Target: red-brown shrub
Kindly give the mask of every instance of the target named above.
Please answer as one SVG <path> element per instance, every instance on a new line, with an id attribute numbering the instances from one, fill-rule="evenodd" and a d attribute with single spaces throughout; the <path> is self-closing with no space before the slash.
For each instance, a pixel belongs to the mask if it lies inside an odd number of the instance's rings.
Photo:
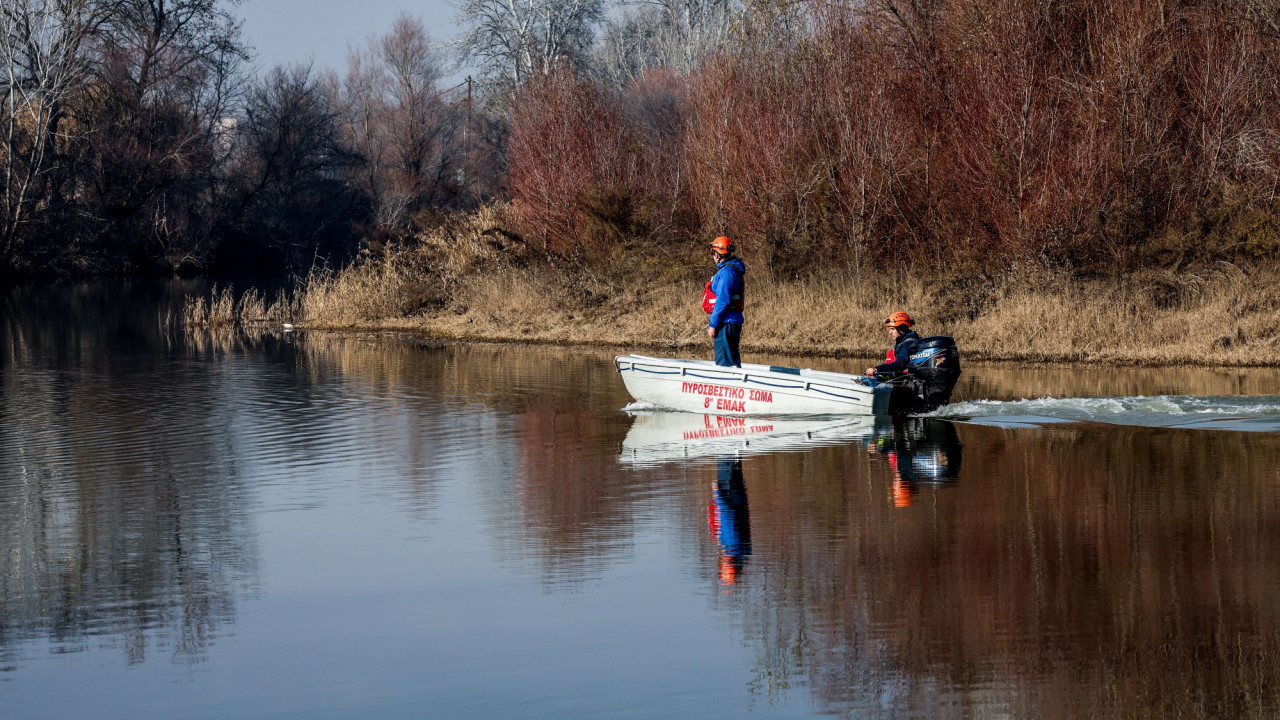
<path id="1" fill-rule="evenodd" d="M 509 150 L 512 202 L 523 234 L 549 252 L 565 255 L 590 253 L 630 228 L 633 205 L 632 191 L 639 167 L 631 135 L 624 126 L 619 98 L 596 85 L 565 72 L 557 72 L 530 83 L 517 99 Z"/>
<path id="2" fill-rule="evenodd" d="M 1157 261 L 1176 265 L 1276 233 L 1274 210 L 1280 173 L 1280 46 L 1247 4 L 1225 2 L 1105 2 L 1101 0 L 919 0 L 912 2 L 820 3 L 806 17 L 808 29 L 779 38 L 752 34 L 692 75 L 654 74 L 615 93 L 560 75 L 526 91 L 517 113 L 512 148 L 512 196 L 525 224 L 555 252 L 581 251 L 608 233 L 640 232 L 660 240 L 731 234 L 746 253 L 772 271 L 793 273 L 831 264 L 894 264 L 957 271 L 1035 263 L 1106 274 Z M 593 210 L 602 198 L 629 211 L 612 216 Z M 1249 230 L 1230 230 L 1232 216 L 1250 217 Z"/>

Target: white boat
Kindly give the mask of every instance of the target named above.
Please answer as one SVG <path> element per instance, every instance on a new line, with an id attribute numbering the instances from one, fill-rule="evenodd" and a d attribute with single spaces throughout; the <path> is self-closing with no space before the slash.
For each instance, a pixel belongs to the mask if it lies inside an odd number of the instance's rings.
<path id="1" fill-rule="evenodd" d="M 877 432 L 893 434 L 892 419 L 863 416 L 836 418 L 754 418 L 681 412 L 646 412 L 631 413 L 635 419 L 623 442 L 619 460 L 624 464 L 642 466 L 700 458 L 737 457 L 767 453 L 803 450 L 870 440 Z"/>
<path id="2" fill-rule="evenodd" d="M 615 364 L 629 393 L 637 400 L 658 407 L 696 413 L 739 416 L 756 415 L 888 415 L 892 386 L 867 377 L 807 369 L 751 364 L 734 367 L 717 366 L 712 361 L 654 358 L 635 354 L 616 357 Z"/>

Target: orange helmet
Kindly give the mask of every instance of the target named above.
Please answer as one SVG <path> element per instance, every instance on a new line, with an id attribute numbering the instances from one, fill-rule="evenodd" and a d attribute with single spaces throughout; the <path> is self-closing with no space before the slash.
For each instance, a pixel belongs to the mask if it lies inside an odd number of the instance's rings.
<path id="1" fill-rule="evenodd" d="M 907 326 L 909 327 L 914 325 L 914 320 L 906 312 L 900 311 L 894 311 L 884 322 L 885 325 L 891 327 Z"/>
<path id="2" fill-rule="evenodd" d="M 732 253 L 737 249 L 729 238 L 725 236 L 721 236 L 714 239 L 710 246 L 718 255 L 727 255 Z"/>

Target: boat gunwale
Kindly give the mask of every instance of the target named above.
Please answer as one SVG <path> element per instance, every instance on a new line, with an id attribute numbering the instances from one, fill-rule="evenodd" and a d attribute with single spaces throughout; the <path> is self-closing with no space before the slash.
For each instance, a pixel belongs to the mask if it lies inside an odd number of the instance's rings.
<path id="1" fill-rule="evenodd" d="M 730 377 L 718 378 L 695 377 L 699 379 L 748 384 L 750 376 L 762 376 L 769 379 L 799 384 L 791 387 L 776 386 L 783 390 L 809 392 L 816 385 L 854 392 L 861 395 L 873 395 L 878 383 L 873 380 L 863 379 L 858 376 L 796 367 L 797 373 L 771 371 L 769 365 L 745 364 L 740 367 L 715 366 L 711 361 L 694 359 L 658 358 L 635 354 L 615 356 L 614 363 L 619 372 L 624 371 L 620 364 L 627 362 L 633 370 L 637 363 L 680 369 L 682 377 L 688 377 L 685 371 L 692 365 L 698 370 L 724 374 Z"/>

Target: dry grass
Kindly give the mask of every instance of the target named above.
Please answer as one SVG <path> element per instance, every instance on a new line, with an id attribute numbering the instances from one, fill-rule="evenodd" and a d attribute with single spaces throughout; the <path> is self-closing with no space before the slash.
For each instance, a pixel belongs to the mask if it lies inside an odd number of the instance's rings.
<path id="1" fill-rule="evenodd" d="M 237 299 L 231 286 L 220 287 L 215 285 L 208 300 L 202 297 L 190 297 L 184 302 L 182 321 L 183 327 L 218 329 L 242 327 L 254 327 L 294 322 L 302 313 L 298 299 L 289 297 L 282 289 L 270 303 L 257 288 L 249 288 Z"/>
<path id="2" fill-rule="evenodd" d="M 219 288 L 215 286 L 212 291 L 210 299 L 189 297 L 184 304 L 183 313 L 183 325 L 187 327 L 199 327 L 218 328 L 236 325 L 235 303 L 233 291 L 230 287 Z"/>
<path id="3" fill-rule="evenodd" d="M 1081 280 L 1038 272 L 960 287 L 915 277 L 843 276 L 834 272 L 818 279 L 775 280 L 753 272 L 748 258 L 748 312 L 742 347 L 748 352 L 868 357 L 883 354 L 887 341 L 879 320 L 895 309 L 907 309 L 917 318 L 922 334 L 953 334 L 967 358 L 1043 362 L 1088 362 L 1154 365 L 1280 365 L 1280 276 L 1275 269 L 1246 272 L 1230 264 L 1179 274 L 1152 272 L 1123 279 Z M 490 208 L 440 229 L 411 246 L 400 247 L 341 272 L 314 276 L 297 298 L 293 315 L 302 328 L 406 330 L 436 338 L 605 345 L 699 355 L 711 354 L 698 301 L 702 277 L 713 270 L 692 258 L 653 257 L 633 247 L 622 261 L 595 269 L 526 256 L 519 243 L 500 231 L 503 209 Z M 225 318 L 226 300 L 215 295 L 216 318 Z"/>
<path id="4" fill-rule="evenodd" d="M 381 257 L 368 259 L 339 272 L 322 271 L 313 273 L 299 299 L 300 316 L 312 327 L 339 328 L 403 317 L 442 307 L 455 294 L 460 281 L 476 274 L 480 267 L 501 268 L 503 235 L 495 232 L 500 223 L 500 209 L 488 208 L 471 215 L 460 216 L 410 245 L 389 248 Z"/>
<path id="5" fill-rule="evenodd" d="M 1180 275 L 1156 272 L 1119 280 L 1076 282 L 1058 279 L 1039 287 L 1019 287 L 1004 294 L 990 309 L 965 324 L 957 339 L 980 349 L 991 358 L 1010 357 L 1027 360 L 1155 364 L 1280 365 L 1280 278 L 1274 270 L 1245 273 L 1235 266 L 1224 264 L 1211 270 Z"/>

